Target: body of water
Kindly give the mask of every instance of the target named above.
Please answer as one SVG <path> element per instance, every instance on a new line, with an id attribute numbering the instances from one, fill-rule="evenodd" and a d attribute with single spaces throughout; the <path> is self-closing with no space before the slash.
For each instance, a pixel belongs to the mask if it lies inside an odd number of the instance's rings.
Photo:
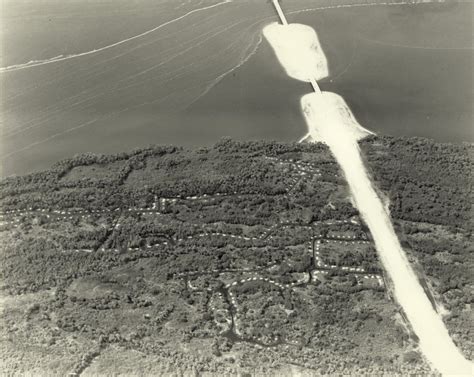
<path id="1" fill-rule="evenodd" d="M 270 47 L 261 37 L 262 27 L 278 19 L 270 2 L 262 1 L 117 1 L 103 0 L 99 2 L 5 0 L 2 18 L 2 67 L 10 67 L 0 73 L 2 84 L 2 135 L 1 154 L 3 175 L 21 174 L 46 168 L 56 161 L 82 152 L 113 153 L 151 144 L 208 145 L 225 136 L 241 139 L 299 140 L 306 132 L 306 126 L 299 108 L 300 97 L 308 92 L 307 84 L 289 79 L 276 60 Z M 472 122 L 472 4 L 357 4 L 347 7 L 335 7 L 334 2 L 297 0 L 282 2 L 289 21 L 310 25 L 316 30 L 329 62 L 330 76 L 320 82 L 321 88 L 344 96 L 362 126 L 381 134 L 420 136 L 454 142 L 473 141 Z M 91 54 L 75 55 L 120 43 Z M 34 67 L 18 66 L 33 61 Z M 58 62 L 46 63 L 49 58 L 57 58 Z"/>

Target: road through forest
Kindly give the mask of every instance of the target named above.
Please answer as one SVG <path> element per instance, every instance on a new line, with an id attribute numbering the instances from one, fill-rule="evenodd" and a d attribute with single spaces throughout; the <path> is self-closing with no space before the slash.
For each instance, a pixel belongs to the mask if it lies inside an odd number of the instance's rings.
<path id="1" fill-rule="evenodd" d="M 465 358 L 453 342 L 440 316 L 433 307 L 411 266 L 393 228 L 391 220 L 369 177 L 361 157 L 358 141 L 369 134 L 357 121 L 342 97 L 334 93 L 320 92 L 316 86 L 315 91 L 302 97 L 301 104 L 311 138 L 315 141 L 321 141 L 327 144 L 344 173 L 356 206 L 371 232 L 378 253 L 384 267 L 393 284 L 395 298 L 403 309 L 414 331 L 418 337 L 420 349 L 430 364 L 443 375 L 472 375 L 473 369 L 472 363 Z M 278 59 L 291 77 L 314 84 L 315 78 L 324 77 L 328 69 L 322 65 L 305 64 L 304 59 L 311 55 L 310 60 L 316 62 L 326 62 L 324 55 L 315 32 L 313 36 L 308 26 L 288 23 L 281 15 L 282 25 L 271 24 L 264 29 L 264 34 L 274 49 Z M 277 0 L 272 1 L 279 15 L 283 14 Z M 295 36 L 301 39 L 294 43 Z"/>

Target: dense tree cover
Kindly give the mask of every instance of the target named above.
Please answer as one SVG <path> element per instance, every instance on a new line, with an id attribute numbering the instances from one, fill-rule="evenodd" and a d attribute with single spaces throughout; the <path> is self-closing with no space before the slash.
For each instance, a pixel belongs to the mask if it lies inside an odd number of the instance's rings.
<path id="1" fill-rule="evenodd" d="M 142 201 L 150 203 L 154 194 L 163 197 L 174 197 L 233 192 L 272 195 L 285 192 L 289 182 L 285 175 L 276 173 L 269 161 L 265 160 L 265 156 L 285 159 L 308 152 L 317 161 L 321 160 L 326 164 L 325 171 L 335 174 L 338 170 L 326 147 L 319 145 L 284 144 L 265 142 L 240 143 L 227 140 L 217 144 L 214 148 L 195 151 L 186 151 L 173 147 L 152 147 L 109 156 L 89 154 L 80 155 L 58 163 L 46 172 L 36 173 L 21 177 L 9 177 L 0 182 L 0 204 L 3 209 L 47 208 L 59 205 L 63 208 L 91 208 L 95 206 L 120 207 L 136 206 Z M 94 174 L 91 170 L 83 169 L 82 174 L 75 174 L 72 180 L 69 176 L 74 169 L 89 167 L 100 167 L 100 173 Z M 194 173 L 198 170 L 202 173 L 198 176 Z"/>
<path id="2" fill-rule="evenodd" d="M 406 220 L 461 227 L 467 229 L 472 229 L 473 220 L 472 215 L 473 189 L 472 173 L 474 169 L 474 146 L 470 144 L 451 144 L 437 143 L 427 139 L 413 138 L 372 137 L 362 140 L 361 146 L 374 177 L 383 191 L 389 193 L 390 203 L 390 209 L 393 217 Z"/>
<path id="3" fill-rule="evenodd" d="M 474 262 L 472 235 L 474 220 L 472 209 L 473 198 L 472 175 L 474 164 L 474 146 L 470 144 L 458 145 L 454 144 L 436 143 L 428 139 L 413 138 L 372 137 L 361 142 L 361 146 L 367 158 L 367 163 L 377 184 L 389 196 L 391 216 L 398 221 L 397 231 L 405 248 L 419 265 L 420 276 L 426 274 L 430 285 L 426 288 L 432 290 L 438 302 L 448 310 L 449 314 L 445 319 L 449 330 L 467 356 L 471 358 L 474 347 L 472 332 L 473 323 L 472 309 L 474 282 L 473 278 Z"/>
<path id="4" fill-rule="evenodd" d="M 180 356 L 193 367 L 200 352 L 193 344 L 210 342 L 208 364 L 223 362 L 244 345 L 259 345 L 263 351 L 273 350 L 278 356 L 249 360 L 247 351 L 241 353 L 240 361 L 264 363 L 270 369 L 277 358 L 303 364 L 320 372 L 358 366 L 391 373 L 401 370 L 408 359 L 420 368 L 423 361 L 403 354 L 414 344 L 392 319 L 397 315 L 397 306 L 388 300 L 376 279 L 363 279 L 364 273 L 380 273 L 380 267 L 372 246 L 365 243 L 370 238 L 364 226 L 348 220 L 359 216 L 349 199 L 348 190 L 328 149 L 321 144 L 288 144 L 265 142 L 236 142 L 224 140 L 212 147 L 191 151 L 170 147 L 152 147 L 112 156 L 82 155 L 59 163 L 47 172 L 8 178 L 0 183 L 0 200 L 4 211 L 24 211 L 3 214 L 0 273 L 3 292 L 10 294 L 37 297 L 47 291 L 54 293 L 32 309 L 28 326 L 48 333 L 48 342 L 64 344 L 70 336 L 79 336 L 94 344 L 72 371 L 80 372 L 110 347 L 142 352 L 146 355 L 166 355 L 174 360 Z M 320 258 L 336 267 L 318 267 L 314 246 L 315 238 L 320 240 Z M 348 266 L 366 268 L 361 274 L 341 269 Z M 327 351 L 320 359 L 310 358 L 307 351 L 316 352 Z M 336 243 L 339 237 L 363 241 L 359 243 Z M 37 349 L 49 349 L 44 344 Z"/>

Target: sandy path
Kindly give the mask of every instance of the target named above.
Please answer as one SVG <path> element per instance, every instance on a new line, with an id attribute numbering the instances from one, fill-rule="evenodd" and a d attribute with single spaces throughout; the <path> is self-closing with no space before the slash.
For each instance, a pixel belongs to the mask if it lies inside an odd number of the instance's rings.
<path id="1" fill-rule="evenodd" d="M 405 312 L 415 332 L 419 338 L 419 347 L 429 362 L 444 375 L 472 375 L 472 364 L 464 358 L 451 339 L 441 318 L 432 306 L 410 265 L 395 233 L 390 219 L 367 174 L 361 158 L 357 140 L 365 136 L 363 132 L 355 122 L 348 108 L 340 97 L 333 93 L 324 93 L 320 95 L 315 93 L 306 95 L 302 99 L 302 106 L 311 135 L 327 144 L 341 167 L 347 180 L 356 206 L 371 232 L 380 258 L 385 269 L 393 283 L 395 297 Z"/>

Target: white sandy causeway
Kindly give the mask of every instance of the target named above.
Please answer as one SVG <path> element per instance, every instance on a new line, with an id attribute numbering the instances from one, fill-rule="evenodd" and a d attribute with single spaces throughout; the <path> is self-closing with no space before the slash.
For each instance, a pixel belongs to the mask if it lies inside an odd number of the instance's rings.
<path id="1" fill-rule="evenodd" d="M 344 172 L 356 205 L 369 228 L 374 239 L 376 248 L 386 271 L 393 282 L 395 298 L 402 307 L 419 339 L 420 348 L 430 363 L 444 375 L 471 376 L 473 371 L 472 363 L 464 358 L 451 339 L 445 326 L 440 317 L 433 308 L 410 265 L 395 233 L 390 219 L 367 174 L 362 161 L 357 141 L 368 133 L 355 120 L 343 99 L 336 94 L 323 92 L 322 94 L 313 93 L 304 96 L 301 101 L 309 132 L 312 137 L 327 144 Z"/>
<path id="2" fill-rule="evenodd" d="M 308 140 L 321 141 L 327 144 L 344 172 L 355 204 L 371 232 L 379 255 L 385 269 L 393 282 L 395 298 L 403 309 L 414 331 L 418 336 L 420 349 L 432 366 L 444 375 L 470 376 L 473 371 L 471 362 L 465 359 L 452 340 L 439 314 L 435 311 L 411 267 L 395 233 L 388 213 L 377 194 L 366 172 L 360 153 L 357 141 L 371 133 L 358 123 L 344 100 L 336 94 L 320 91 L 315 80 L 328 76 L 327 62 L 315 31 L 308 26 L 295 24 L 285 25 L 272 24 L 264 28 L 263 33 L 273 48 L 277 57 L 289 76 L 299 80 L 312 82 L 316 92 L 303 96 L 301 102 L 309 133 L 304 139 Z"/>
<path id="3" fill-rule="evenodd" d="M 312 79 L 319 80 L 328 76 L 329 74 L 328 66 L 326 57 L 322 49 L 317 35 L 313 28 L 300 24 L 281 25 L 276 23 L 272 23 L 263 29 L 263 34 L 272 47 L 279 61 L 286 71 L 289 76 L 295 79 L 308 82 Z"/>

